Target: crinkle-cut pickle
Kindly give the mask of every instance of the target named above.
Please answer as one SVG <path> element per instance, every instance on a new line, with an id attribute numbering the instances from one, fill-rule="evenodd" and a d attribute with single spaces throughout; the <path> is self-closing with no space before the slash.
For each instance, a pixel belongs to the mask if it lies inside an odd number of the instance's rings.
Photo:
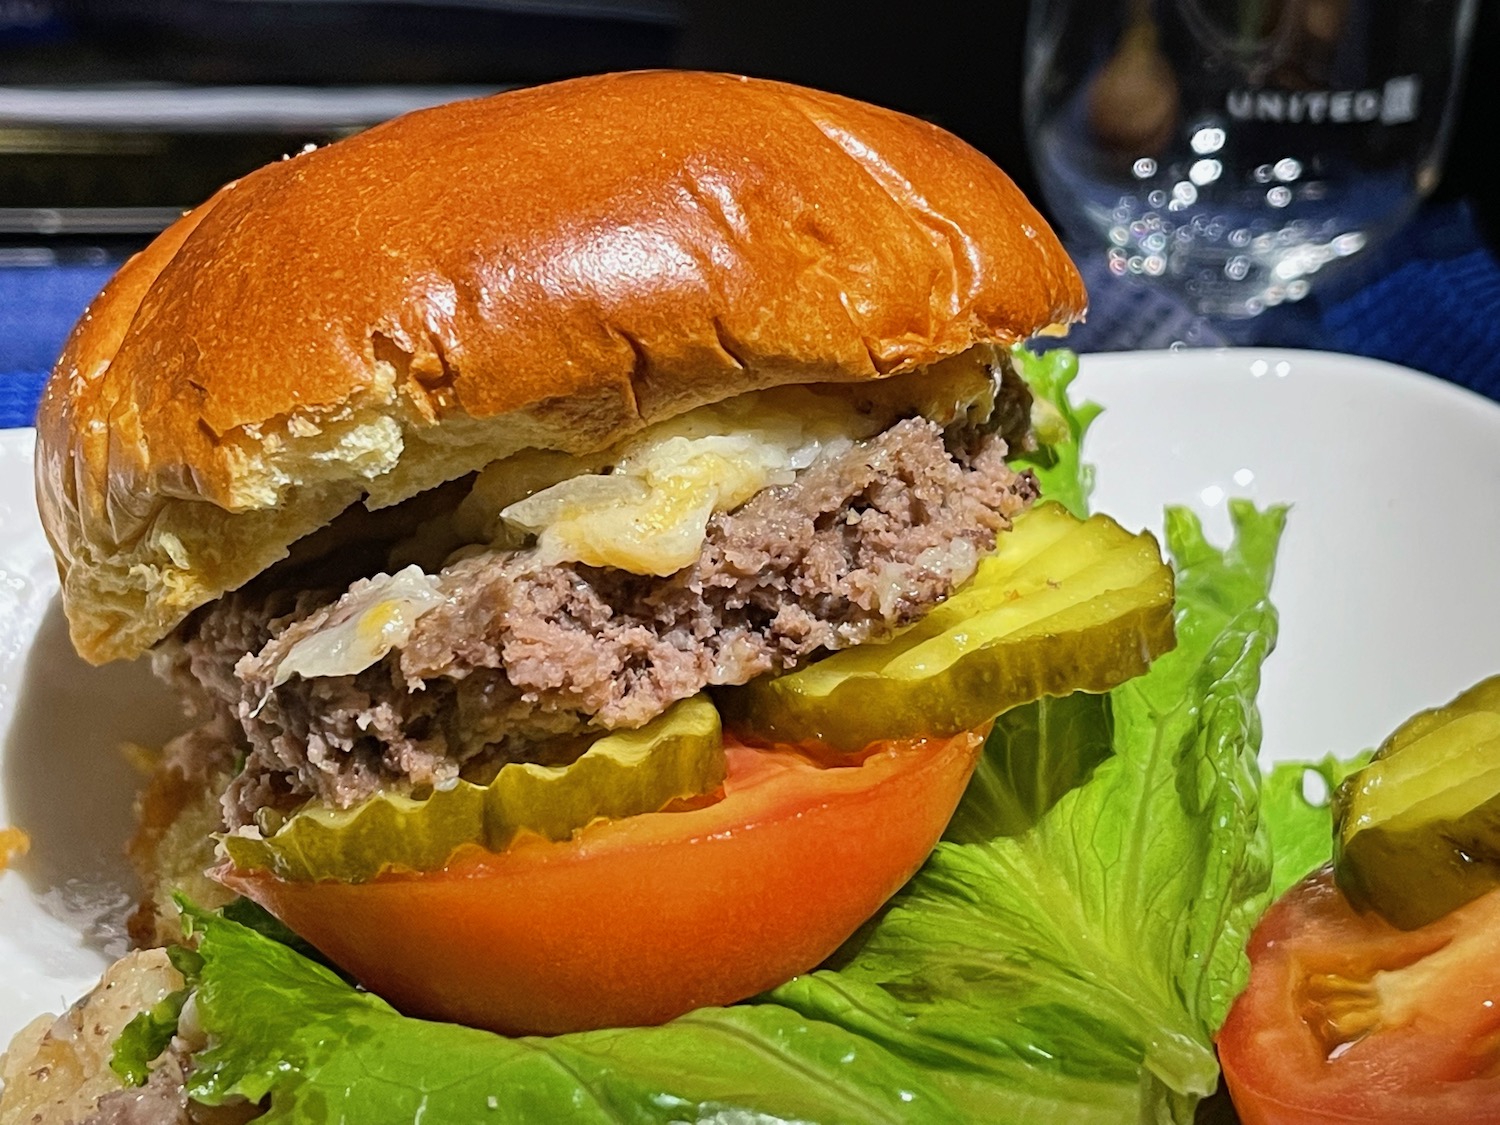
<path id="1" fill-rule="evenodd" d="M 816 743 L 838 751 L 854 751 L 880 739 L 951 735 L 980 725 L 1011 708 L 1047 695 L 1105 691 L 1144 671 L 1152 659 L 1173 647 L 1173 574 L 1151 534 L 1131 534 L 1103 515 L 1080 521 L 1055 504 L 1043 504 L 1019 518 L 966 585 L 915 625 L 887 641 L 841 651 L 793 673 L 716 693 L 727 724 L 745 737 L 781 743 Z"/>
<path id="2" fill-rule="evenodd" d="M 231 861 L 242 870 L 266 870 L 286 880 L 336 879 L 347 882 L 364 882 L 387 870 L 440 870 L 460 847 L 473 843 L 492 851 L 502 851 L 520 831 L 528 831 L 552 840 L 564 840 L 597 818 L 620 818 L 660 810 L 674 801 L 713 792 L 722 783 L 726 771 L 719 715 L 711 702 L 701 694 L 679 702 L 643 728 L 603 735 L 569 766 L 506 763 L 487 786 L 464 781 L 420 799 L 397 794 L 380 794 L 344 811 L 311 806 L 297 812 L 265 840 L 230 834 L 222 840 Z"/>
<path id="3" fill-rule="evenodd" d="M 1401 726 L 1380 746 L 1369 765 L 1345 779 L 1333 796 L 1335 881 L 1357 908 L 1374 910 L 1399 928 L 1415 930 L 1500 885 L 1500 678 L 1499 674 L 1481 682 L 1442 707 L 1419 713 Z"/>

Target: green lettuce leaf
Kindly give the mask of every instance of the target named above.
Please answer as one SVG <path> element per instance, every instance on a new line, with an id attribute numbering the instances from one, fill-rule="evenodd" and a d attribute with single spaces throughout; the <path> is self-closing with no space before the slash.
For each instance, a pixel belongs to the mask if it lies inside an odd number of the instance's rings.
<path id="1" fill-rule="evenodd" d="M 1275 615 L 1266 597 L 1283 514 L 1236 505 L 1236 542 L 1225 552 L 1210 547 L 1190 514 L 1170 514 L 1167 539 L 1180 568 L 1179 648 L 1111 697 L 1109 712 L 1061 709 L 1007 733 L 989 748 L 1017 778 L 1024 746 L 1056 761 L 1090 762 L 1085 783 L 1058 793 L 1070 768 L 1032 770 L 1034 782 L 967 798 L 954 834 L 887 910 L 851 941 L 832 968 L 808 974 L 751 1003 L 691 1013 L 665 1026 L 518 1040 L 408 1019 L 277 941 L 222 917 L 191 913 L 201 932 L 198 1015 L 211 1040 L 192 1079 L 192 1095 L 205 1103 L 270 1098 L 267 1124 L 311 1120 L 387 1125 L 422 1122 L 880 1122 L 1113 1123 L 1124 1121 L 1186 1122 L 1218 1076 L 1210 1039 L 1245 974 L 1243 941 L 1270 894 L 1271 862 L 1259 816 L 1258 721 L 1253 702 L 1262 660 L 1275 640 Z M 1067 750 L 1076 737 L 1091 749 Z"/>
<path id="2" fill-rule="evenodd" d="M 769 1003 L 699 1011 L 663 1027 L 586 1033 L 546 1039 L 508 1039 L 454 1025 L 428 1023 L 402 1017 L 377 997 L 352 989 L 332 972 L 237 922 L 194 912 L 204 962 L 197 995 L 198 1017 L 213 1042 L 198 1058 L 189 1093 L 204 1104 L 271 1097 L 265 1125 L 305 1121 L 362 1123 L 535 1122 L 595 1123 L 697 1121 L 750 1104 L 768 1121 L 868 1122 L 954 1122 L 966 1117 L 922 1068 L 835 1024 L 812 1023 L 785 1007 Z"/>
<path id="3" fill-rule="evenodd" d="M 1263 788 L 1263 815 L 1273 854 L 1273 893 L 1278 896 L 1313 870 L 1329 862 L 1332 857 L 1333 830 L 1331 809 L 1327 798 L 1345 777 L 1363 767 L 1370 760 L 1371 752 L 1367 751 L 1345 762 L 1331 755 L 1319 761 L 1304 763 L 1277 763 L 1267 774 Z M 1315 775 L 1317 799 L 1310 800 L 1305 790 L 1310 775 Z"/>
<path id="4" fill-rule="evenodd" d="M 983 757 L 943 838 L 958 843 L 983 843 L 998 836 L 1015 836 L 1031 828 L 1066 793 L 1086 781 L 1096 766 L 1113 752 L 1113 727 L 1108 696 L 1078 692 L 1064 697 L 1047 697 L 1001 714 L 987 739 Z"/>
<path id="5" fill-rule="evenodd" d="M 129 1021 L 113 1045 L 109 1066 L 126 1086 L 137 1087 L 145 1084 L 150 1074 L 150 1064 L 166 1050 L 176 1032 L 181 1011 L 188 995 L 188 989 L 184 988 L 170 993 L 149 1009 L 140 1012 Z"/>
<path id="6" fill-rule="evenodd" d="M 1012 362 L 1033 393 L 1032 423 L 1039 444 L 1035 450 L 1012 456 L 1011 463 L 1031 468 L 1038 480 L 1044 497 L 1057 501 L 1079 518 L 1086 518 L 1094 480 L 1094 468 L 1082 461 L 1082 443 L 1087 429 L 1102 409 L 1095 403 L 1072 404 L 1067 390 L 1078 374 L 1078 357 L 1070 350 L 1058 348 L 1039 355 L 1018 344 L 1012 350 Z"/>

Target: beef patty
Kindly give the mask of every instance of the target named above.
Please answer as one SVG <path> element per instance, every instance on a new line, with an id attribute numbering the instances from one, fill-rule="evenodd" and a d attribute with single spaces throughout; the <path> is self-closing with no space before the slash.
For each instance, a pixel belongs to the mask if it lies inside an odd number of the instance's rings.
<path id="1" fill-rule="evenodd" d="M 713 516 L 697 563 L 665 578 L 575 564 L 542 566 L 534 549 L 487 551 L 450 564 L 437 576 L 444 603 L 420 615 L 406 644 L 354 676 L 293 677 L 273 687 L 277 665 L 294 644 L 317 631 L 362 584 L 344 593 L 276 589 L 228 595 L 188 620 L 173 639 L 166 662 L 175 680 L 191 682 L 222 730 L 228 717 L 243 735 L 244 766 L 224 797 L 226 823 L 248 824 L 258 807 L 291 808 L 310 797 L 344 808 L 385 786 L 429 786 L 539 754 L 578 733 L 642 725 L 675 701 L 713 685 L 731 685 L 792 668 L 811 657 L 885 635 L 918 618 L 971 576 L 979 558 L 1036 494 L 1035 479 L 1006 465 L 1007 442 L 996 432 L 972 434 L 957 442 L 928 419 L 908 419 L 804 470 L 789 484 L 768 488 L 734 511 Z"/>

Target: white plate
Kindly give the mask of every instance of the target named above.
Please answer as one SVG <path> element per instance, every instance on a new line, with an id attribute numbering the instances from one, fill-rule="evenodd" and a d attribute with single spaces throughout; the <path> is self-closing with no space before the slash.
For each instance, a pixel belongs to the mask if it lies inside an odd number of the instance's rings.
<path id="1" fill-rule="evenodd" d="M 1096 506 L 1135 526 L 1159 527 L 1164 503 L 1185 504 L 1201 512 L 1218 542 L 1227 535 L 1226 496 L 1294 504 L 1274 588 L 1282 613 L 1282 644 L 1269 666 L 1262 698 L 1268 759 L 1351 752 L 1376 742 L 1409 712 L 1441 701 L 1500 667 L 1500 407 L 1427 377 L 1371 361 L 1308 352 L 1227 351 L 1086 356 L 1077 391 L 1106 405 L 1087 446 L 1099 468 Z M 33 853 L 0 878 L 0 1043 L 40 1010 L 59 1008 L 87 987 L 120 941 L 118 923 L 126 897 L 120 850 L 129 826 L 130 773 L 117 749 L 122 742 L 160 743 L 178 723 L 174 706 L 143 665 L 91 669 L 73 655 L 57 604 L 51 558 L 31 508 L 29 432 L 0 432 L 0 822 L 21 826 L 33 836 Z"/>
<path id="2" fill-rule="evenodd" d="M 122 848 L 132 823 L 131 798 L 138 781 L 119 749 L 126 740 L 157 746 L 183 725 L 176 704 L 143 662 L 93 669 L 73 653 L 56 595 L 58 585 L 52 556 L 37 520 L 31 485 L 32 431 L 0 430 L 0 824 L 22 827 L 32 839 L 31 853 L 0 876 L 0 1051 L 14 1031 L 42 1011 L 58 1011 L 92 985 L 106 961 L 124 949 L 123 922 L 130 907 L 131 883 Z"/>
<path id="3" fill-rule="evenodd" d="M 1345 755 L 1376 744 L 1413 711 L 1445 702 L 1469 684 L 1500 671 L 1500 405 L 1437 379 L 1378 361 L 1314 352 L 1230 349 L 1086 356 L 1074 394 L 1106 405 L 1084 448 L 1099 468 L 1093 506 L 1135 526 L 1159 527 L 1163 503 L 1185 504 L 1199 512 L 1216 543 L 1227 541 L 1227 497 L 1292 504 L 1272 594 L 1282 616 L 1278 651 L 1267 665 L 1261 698 L 1264 721 L 1263 759 L 1279 760 Z"/>

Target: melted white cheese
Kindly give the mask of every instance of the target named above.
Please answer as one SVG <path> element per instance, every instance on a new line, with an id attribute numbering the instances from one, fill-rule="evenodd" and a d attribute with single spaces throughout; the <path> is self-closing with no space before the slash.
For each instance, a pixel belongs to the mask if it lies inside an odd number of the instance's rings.
<path id="1" fill-rule="evenodd" d="M 854 437 L 866 436 L 863 418 L 806 392 L 803 401 L 759 416 L 752 422 L 730 403 L 705 407 L 656 427 L 624 445 L 607 474 L 585 474 L 561 481 L 503 509 L 500 518 L 510 527 L 535 536 L 541 560 L 548 564 L 575 561 L 594 566 L 614 567 L 642 574 L 667 575 L 692 564 L 700 551 L 710 516 L 737 507 L 768 486 L 789 483 L 797 472 L 832 448 L 846 448 Z"/>
<path id="2" fill-rule="evenodd" d="M 364 670 L 407 642 L 419 616 L 445 601 L 434 578 L 413 564 L 393 574 L 378 574 L 362 587 L 345 594 L 321 628 L 296 642 L 277 665 L 273 687 L 283 684 L 293 675 L 310 677 L 351 675 Z"/>
<path id="3" fill-rule="evenodd" d="M 785 387 L 747 394 L 699 408 L 646 429 L 591 466 L 574 461 L 572 476 L 555 453 L 545 467 L 557 473 L 556 482 L 511 501 L 506 487 L 521 477 L 535 477 L 542 464 L 534 457 L 516 466 L 504 461 L 483 473 L 471 499 L 484 495 L 506 501 L 489 527 L 490 541 L 514 543 L 534 535 L 543 563 L 575 562 L 663 576 L 693 564 L 701 550 L 710 517 L 734 509 L 765 488 L 791 482 L 796 472 L 883 430 L 914 407 L 945 425 L 972 410 L 992 407 L 994 386 L 987 368 L 974 357 L 965 362 L 928 369 L 919 381 L 899 378 L 851 387 Z M 493 473 L 508 478 L 505 484 L 484 479 Z"/>

